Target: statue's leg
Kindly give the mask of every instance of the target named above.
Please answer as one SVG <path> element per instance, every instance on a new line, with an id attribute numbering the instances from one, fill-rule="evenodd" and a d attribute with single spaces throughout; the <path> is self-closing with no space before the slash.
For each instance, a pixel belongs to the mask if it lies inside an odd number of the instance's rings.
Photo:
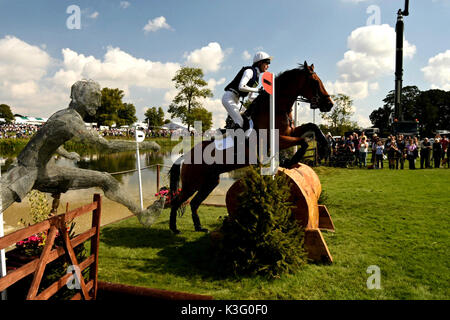
<path id="1" fill-rule="evenodd" d="M 85 189 L 94 187 L 98 187 L 102 189 L 106 197 L 127 207 L 133 214 L 137 214 L 141 212 L 140 206 L 136 202 L 132 201 L 125 191 L 121 187 L 119 182 L 113 177 L 109 173 L 83 169 L 55 166 L 48 166 L 45 175 L 39 177 L 35 185 L 35 188 L 43 192 L 53 193 L 64 192 L 68 190 L 74 190 Z"/>
<path id="2" fill-rule="evenodd" d="M 32 168 L 30 169 L 26 167 L 15 165 L 8 170 L 2 177 L 0 181 L 0 184 L 2 207 L 3 212 L 6 209 L 15 202 L 21 202 L 27 195 L 32 189 L 36 179 L 38 172 L 37 168 Z"/>

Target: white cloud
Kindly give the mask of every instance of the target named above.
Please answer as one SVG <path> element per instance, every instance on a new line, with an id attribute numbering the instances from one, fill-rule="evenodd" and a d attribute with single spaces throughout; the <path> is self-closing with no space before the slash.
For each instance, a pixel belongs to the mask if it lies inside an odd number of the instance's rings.
<path id="1" fill-rule="evenodd" d="M 102 87 L 120 88 L 125 94 L 124 100 L 135 104 L 136 108 L 139 112 L 154 104 L 160 104 L 165 110 L 177 93 L 172 81 L 173 76 L 181 67 L 181 63 L 171 62 L 159 62 L 135 57 L 117 47 L 108 47 L 103 57 L 96 57 L 79 53 L 69 48 L 62 49 L 63 61 L 54 60 L 41 47 L 31 45 L 13 36 L 0 37 L 0 91 L 1 103 L 6 103 L 12 107 L 13 112 L 31 116 L 40 116 L 47 117 L 57 111 L 67 107 L 70 100 L 70 88 L 73 83 L 84 78 L 97 80 Z M 203 101 L 205 108 L 213 113 L 213 121 L 214 127 L 223 126 L 227 114 L 221 103 L 221 99 L 208 98 Z M 211 77 L 208 81 L 208 87 L 213 91 L 225 83 L 225 78 L 215 79 Z M 221 59 L 209 65 L 208 71 L 220 66 Z M 192 51 L 205 58 L 209 56 L 201 49 Z M 144 115 L 137 114 L 139 119 Z M 53 71 L 55 65 L 59 67 Z"/>
<path id="2" fill-rule="evenodd" d="M 424 75 L 425 80 L 431 84 L 431 88 L 435 89 L 450 90 L 450 50 L 444 51 L 446 52 L 440 53 L 433 57 L 428 60 L 428 65 L 421 69 Z"/>
<path id="3" fill-rule="evenodd" d="M 120 3 L 120 7 L 124 9 L 128 8 L 131 4 L 130 2 L 126 1 L 121 1 Z"/>
<path id="4" fill-rule="evenodd" d="M 223 128 L 225 126 L 225 122 L 227 115 L 227 113 L 225 109 L 222 104 L 221 99 L 217 99 L 207 98 L 202 101 L 202 105 L 207 111 L 212 112 L 212 116 L 213 122 L 212 128 L 219 128 L 219 127 Z"/>
<path id="5" fill-rule="evenodd" d="M 47 69 L 51 62 L 51 58 L 47 53 L 37 46 L 30 45 L 27 43 L 13 36 L 7 36 L 0 40 L 0 81 L 15 82 L 20 82 L 26 80 L 39 80 L 46 74 Z"/>
<path id="6" fill-rule="evenodd" d="M 185 54 L 186 64 L 193 67 L 197 67 L 202 68 L 204 72 L 210 72 L 218 71 L 225 57 L 225 53 L 222 49 L 219 43 L 215 42 L 211 42 L 206 46 L 201 48 Z"/>
<path id="7" fill-rule="evenodd" d="M 247 61 L 251 59 L 252 56 L 251 55 L 247 50 L 245 50 L 242 55 L 242 59 Z"/>
<path id="8" fill-rule="evenodd" d="M 208 83 L 208 87 L 213 91 L 215 90 L 216 86 L 224 84 L 226 80 L 225 78 L 222 78 L 218 80 L 216 80 L 213 78 L 212 78 L 207 81 Z"/>
<path id="9" fill-rule="evenodd" d="M 82 54 L 79 54 L 67 48 L 62 50 L 64 61 L 64 67 L 59 70 L 53 78 L 56 83 L 62 84 L 66 87 L 70 87 L 76 80 L 83 78 L 91 78 L 99 81 L 102 86 L 117 87 L 128 93 L 129 88 L 132 86 L 148 88 L 159 88 L 167 89 L 172 87 L 172 79 L 176 72 L 181 66 L 177 63 L 167 63 L 155 62 L 148 60 L 136 58 L 118 48 L 108 47 L 105 55 L 103 61 L 97 59 L 92 56 L 87 57 Z"/>
<path id="10" fill-rule="evenodd" d="M 95 19 L 99 16 L 99 12 L 95 11 L 95 12 L 89 15 L 89 18 L 94 19 Z"/>
<path id="11" fill-rule="evenodd" d="M 377 90 L 378 86 L 374 84 L 374 81 L 380 78 L 393 73 L 395 66 L 395 50 L 396 36 L 394 28 L 384 23 L 384 25 L 373 25 L 361 27 L 354 30 L 348 38 L 347 43 L 349 49 L 344 55 L 343 59 L 338 62 L 337 65 L 339 76 L 338 80 L 331 84 L 336 92 L 344 93 L 349 95 L 355 99 L 363 99 L 369 95 L 369 90 Z M 404 58 L 412 58 L 416 51 L 416 47 L 404 39 Z"/>
<path id="12" fill-rule="evenodd" d="M 163 15 L 152 20 L 149 20 L 147 24 L 145 25 L 143 29 L 145 33 L 151 32 L 155 32 L 158 30 L 163 29 L 167 29 L 172 30 L 172 28 L 166 21 L 166 19 Z"/>

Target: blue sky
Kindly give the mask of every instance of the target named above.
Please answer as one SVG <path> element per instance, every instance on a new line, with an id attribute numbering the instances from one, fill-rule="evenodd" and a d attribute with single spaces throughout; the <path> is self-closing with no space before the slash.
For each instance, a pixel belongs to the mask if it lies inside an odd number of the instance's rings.
<path id="1" fill-rule="evenodd" d="M 315 64 L 316 70 L 330 93 L 344 93 L 353 97 L 355 110 L 354 119 L 362 126 L 370 125 L 368 117 L 373 110 L 382 106 L 382 100 L 394 86 L 395 25 L 397 9 L 404 7 L 404 0 L 249 0 L 243 1 L 227 0 L 105 1 L 9 1 L 0 0 L 0 103 L 8 103 L 14 112 L 32 116 L 48 116 L 68 105 L 70 84 L 81 78 L 91 78 L 100 82 L 102 86 L 117 87 L 126 91 L 125 101 L 135 103 L 138 119 L 143 120 L 146 107 L 162 106 L 165 111 L 176 93 L 171 79 L 178 68 L 185 65 L 201 67 L 215 96 L 204 102 L 205 107 L 213 112 L 214 127 L 222 126 L 226 115 L 220 101 L 225 86 L 242 66 L 250 64 L 252 55 L 260 49 L 275 57 L 269 71 L 276 73 L 293 68 L 305 60 Z M 433 88 L 450 89 L 450 0 L 410 0 L 410 16 L 405 17 L 405 36 L 404 85 L 415 84 L 422 90 Z M 67 13 L 67 8 L 73 4 L 81 8 L 80 29 L 69 29 L 66 24 L 73 12 Z M 300 122 L 312 121 L 312 113 L 304 104 L 300 111 Z"/>

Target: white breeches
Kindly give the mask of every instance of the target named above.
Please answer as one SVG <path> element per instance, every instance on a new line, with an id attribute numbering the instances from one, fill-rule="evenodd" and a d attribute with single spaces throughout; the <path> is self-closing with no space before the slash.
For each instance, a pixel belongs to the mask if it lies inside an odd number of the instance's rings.
<path id="1" fill-rule="evenodd" d="M 240 109 L 239 96 L 233 92 L 227 91 L 223 95 L 222 99 L 222 103 L 225 108 L 235 123 L 242 127 L 243 125 L 243 119 L 241 115 L 240 114 Z"/>

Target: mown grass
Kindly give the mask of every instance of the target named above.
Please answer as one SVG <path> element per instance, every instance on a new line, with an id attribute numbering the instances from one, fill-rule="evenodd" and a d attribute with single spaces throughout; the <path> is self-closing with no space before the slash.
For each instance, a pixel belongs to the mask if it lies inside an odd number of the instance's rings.
<path id="1" fill-rule="evenodd" d="M 210 240 L 207 235 L 194 232 L 189 210 L 177 222 L 183 234 L 175 236 L 168 229 L 168 211 L 164 212 L 156 225 L 149 229 L 142 228 L 135 217 L 104 227 L 101 232 L 99 275 L 100 280 L 133 285 L 211 295 L 218 299 L 448 299 L 450 295 L 449 282 L 450 282 L 448 249 L 450 242 L 448 226 L 450 221 L 448 209 L 450 170 L 444 169 L 416 170 L 368 170 L 319 167 L 316 171 L 320 177 L 328 208 L 336 228 L 336 233 L 324 233 L 324 237 L 333 256 L 334 264 L 328 265 L 310 263 L 295 274 L 284 275 L 280 279 L 268 280 L 262 277 L 221 278 L 216 275 L 217 266 L 213 264 Z M 201 207 L 199 213 L 204 226 L 214 229 L 220 225 L 220 217 L 226 215 L 225 208 Z M 372 265 L 378 266 L 381 271 L 381 289 L 368 289 L 366 283 L 369 276 L 366 269 Z"/>

